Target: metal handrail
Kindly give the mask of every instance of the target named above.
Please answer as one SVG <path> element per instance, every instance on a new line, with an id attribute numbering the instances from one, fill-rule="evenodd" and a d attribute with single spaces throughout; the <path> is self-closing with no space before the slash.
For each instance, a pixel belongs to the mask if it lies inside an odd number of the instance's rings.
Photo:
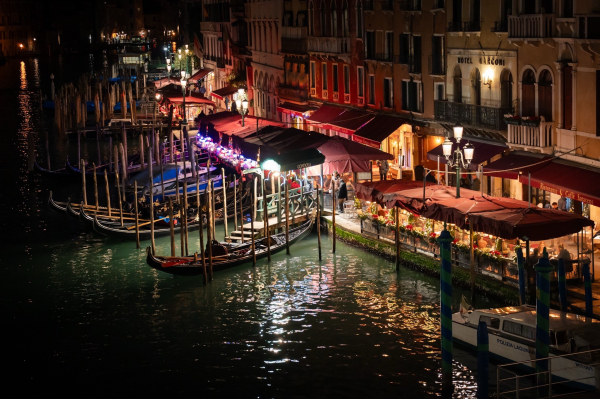
<path id="1" fill-rule="evenodd" d="M 557 385 L 580 381 L 585 379 L 589 379 L 590 377 L 577 378 L 555 382 L 552 381 L 552 359 L 565 358 L 585 354 L 600 353 L 600 349 L 595 349 L 586 351 L 550 356 L 545 358 L 528 360 L 499 365 L 496 372 L 496 393 L 498 398 L 508 394 L 515 394 L 518 399 L 521 392 L 529 390 L 547 387 L 549 397 L 556 397 L 563 396 L 563 394 L 553 394 L 552 387 Z M 548 361 L 548 371 L 536 372 L 522 375 L 518 375 L 516 371 L 510 370 L 508 368 L 526 364 L 530 367 L 534 367 L 534 364 L 540 361 Z M 528 387 L 520 387 L 520 379 L 540 376 L 548 374 L 547 383 L 538 384 L 537 379 L 535 385 Z M 501 392 L 501 383 L 515 380 L 515 389 Z M 501 372 L 505 372 L 513 376 L 506 378 L 500 378 Z M 592 363 L 586 365 L 595 367 L 600 365 L 600 362 Z M 563 368 L 553 372 L 571 369 L 569 368 Z M 573 392 L 568 393 L 573 395 Z"/>

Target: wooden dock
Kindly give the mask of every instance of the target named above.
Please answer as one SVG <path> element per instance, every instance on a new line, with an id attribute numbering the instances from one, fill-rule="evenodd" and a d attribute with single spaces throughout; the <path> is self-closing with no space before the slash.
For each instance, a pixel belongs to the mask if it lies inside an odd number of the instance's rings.
<path id="1" fill-rule="evenodd" d="M 277 217 L 270 217 L 268 221 L 269 230 L 272 235 L 274 231 L 285 228 L 285 218 L 282 218 L 279 223 Z M 257 239 L 264 236 L 264 231 L 265 225 L 264 221 L 254 221 L 254 231 L 255 239 Z M 242 237 L 240 228 L 239 230 L 232 231 L 230 235 L 224 238 L 226 242 L 236 242 L 241 241 Z M 246 223 L 242 226 L 244 241 L 251 239 L 251 223 Z M 289 219 L 290 225 L 303 222 L 308 220 L 306 213 Z M 307 216 L 311 217 L 313 213 L 313 210 Z"/>

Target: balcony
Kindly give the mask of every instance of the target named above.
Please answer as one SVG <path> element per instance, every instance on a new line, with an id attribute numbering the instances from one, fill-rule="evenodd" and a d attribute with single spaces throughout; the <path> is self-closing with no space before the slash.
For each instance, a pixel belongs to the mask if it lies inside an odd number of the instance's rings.
<path id="1" fill-rule="evenodd" d="M 491 29 L 492 32 L 499 33 L 507 33 L 508 31 L 508 21 L 496 21 Z"/>
<path id="2" fill-rule="evenodd" d="M 304 103 L 308 101 L 308 88 L 300 88 L 295 86 L 281 85 L 276 87 L 276 91 L 279 98 L 283 100 L 287 100 L 300 103 Z M 316 95 L 316 89 L 315 92 Z"/>
<path id="3" fill-rule="evenodd" d="M 406 12 L 420 12 L 422 11 L 421 2 L 420 0 L 400 0 L 399 2 L 398 0 L 400 10 Z"/>
<path id="4" fill-rule="evenodd" d="M 512 15 L 508 17 L 508 35 L 509 39 L 540 39 L 552 37 L 553 33 L 554 21 L 554 14 L 526 14 L 524 15 L 514 16 Z"/>
<path id="5" fill-rule="evenodd" d="M 466 125 L 476 126 L 486 128 L 497 130 L 506 130 L 507 126 L 504 120 L 504 115 L 508 113 L 512 113 L 512 108 L 499 108 L 480 106 L 475 105 L 436 100 L 434 103 L 434 112 L 436 120 L 455 123 L 459 122 Z"/>
<path id="6" fill-rule="evenodd" d="M 434 59 L 433 55 L 429 55 L 428 60 L 428 71 L 429 75 L 436 75 L 441 76 L 445 75 L 445 61 L 444 57 L 435 57 Z"/>
<path id="7" fill-rule="evenodd" d="M 554 126 L 552 122 L 542 122 L 537 127 L 533 127 L 520 125 L 508 125 L 508 139 L 507 143 L 509 147 L 527 150 L 535 150 L 544 153 L 552 153 L 553 149 L 553 138 Z"/>
<path id="8" fill-rule="evenodd" d="M 422 57 L 418 56 L 411 55 L 408 61 L 408 65 L 409 73 L 418 74 L 422 73 L 421 72 L 421 58 Z"/>
<path id="9" fill-rule="evenodd" d="M 350 48 L 350 44 L 349 39 L 345 38 L 327 37 L 323 37 L 309 36 L 307 39 L 307 51 L 317 53 L 327 53 L 332 54 L 349 55 Z"/>

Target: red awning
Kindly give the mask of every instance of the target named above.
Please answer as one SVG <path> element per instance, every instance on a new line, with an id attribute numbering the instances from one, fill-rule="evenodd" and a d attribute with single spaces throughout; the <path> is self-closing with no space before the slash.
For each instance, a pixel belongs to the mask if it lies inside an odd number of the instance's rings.
<path id="1" fill-rule="evenodd" d="M 400 191 L 421 187 L 423 187 L 423 183 L 419 181 L 401 180 L 385 180 L 381 181 L 358 183 L 354 183 L 355 194 L 359 199 L 367 201 L 376 202 L 383 204 L 382 202 L 384 195 Z M 426 185 L 431 185 L 431 182 L 426 182 Z"/>
<path id="2" fill-rule="evenodd" d="M 401 191 L 394 193 L 384 195 L 383 200 L 388 208 L 399 206 L 411 212 L 419 214 L 423 210 L 423 206 L 432 202 L 456 198 L 456 188 L 439 185 L 431 185 L 424 188 L 419 188 Z M 460 193 L 461 198 L 470 198 L 481 194 L 477 191 L 461 188 Z M 425 204 L 423 201 L 425 198 Z"/>
<path id="3" fill-rule="evenodd" d="M 343 108 L 325 105 L 323 105 L 312 115 L 307 119 L 314 123 L 318 123 L 325 124 L 330 122 L 342 113 L 344 110 Z"/>
<path id="4" fill-rule="evenodd" d="M 330 174 L 336 171 L 340 173 L 358 172 L 371 171 L 370 160 L 389 160 L 394 159 L 392 155 L 379 150 L 352 141 L 338 136 L 333 136 L 326 142 L 317 148 L 326 158 L 323 168 L 323 173 Z M 312 171 L 310 175 L 319 174 Z"/>
<path id="5" fill-rule="evenodd" d="M 203 78 L 211 72 L 212 72 L 212 70 L 207 68 L 203 68 L 201 69 L 190 77 L 189 80 L 190 83 L 195 83 L 197 82 Z"/>
<path id="6" fill-rule="evenodd" d="M 505 145 L 499 143 L 497 144 L 487 143 L 472 141 L 461 140 L 459 147 L 461 151 L 468 142 L 474 147 L 474 157 L 468 169 L 474 170 L 478 170 L 478 165 L 491 159 L 491 158 L 507 149 Z M 442 144 L 427 152 L 427 158 L 432 161 L 437 161 L 439 155 L 439 161 L 444 164 L 446 163 L 446 159 L 443 154 Z M 453 146 L 453 152 L 456 148 L 456 145 Z"/>
<path id="7" fill-rule="evenodd" d="M 219 89 L 215 90 L 210 94 L 213 96 L 222 100 L 226 97 L 233 94 L 238 92 L 238 89 L 232 86 L 226 86 L 226 87 Z"/>
<path id="8" fill-rule="evenodd" d="M 289 114 L 295 117 L 303 117 L 308 112 L 314 111 L 316 108 L 307 105 L 303 105 L 286 102 L 285 102 L 277 107 L 278 112 Z"/>
<path id="9" fill-rule="evenodd" d="M 354 133 L 353 140 L 374 147 L 379 148 L 381 142 L 401 126 L 404 124 L 408 124 L 412 126 L 423 126 L 423 123 L 409 120 L 410 119 L 401 118 L 389 115 L 378 115 Z"/>
<path id="10" fill-rule="evenodd" d="M 531 172 L 531 186 L 565 197 L 588 204 L 600 207 L 600 169 L 591 167 L 562 159 L 555 159 L 536 170 Z M 528 175 L 524 173 L 520 175 L 519 180 L 526 185 L 528 181 Z"/>
<path id="11" fill-rule="evenodd" d="M 529 172 L 533 172 L 549 164 L 553 160 L 550 156 L 542 154 L 537 154 L 519 151 L 514 151 L 499 159 L 485 166 L 484 167 L 484 174 L 488 176 L 512 179 L 517 180 L 520 174 L 527 178 Z"/>
<path id="12" fill-rule="evenodd" d="M 361 111 L 357 110 L 346 110 L 332 120 L 328 124 L 330 129 L 346 134 L 352 135 L 357 130 L 374 118 L 375 116 L 374 114 Z"/>

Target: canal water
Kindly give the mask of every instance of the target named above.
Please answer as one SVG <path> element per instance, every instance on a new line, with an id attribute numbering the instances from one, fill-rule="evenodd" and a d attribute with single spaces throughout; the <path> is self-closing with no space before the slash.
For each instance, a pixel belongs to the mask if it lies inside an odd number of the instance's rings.
<path id="1" fill-rule="evenodd" d="M 259 261 L 256 269 L 248 265 L 217 273 L 213 282 L 204 287 L 201 277 L 176 277 L 155 271 L 145 264 L 145 249 L 135 249 L 135 243 L 110 240 L 85 229 L 79 222 L 47 210 L 49 189 L 57 199 L 78 198 L 78 182 L 49 181 L 27 171 L 27 135 L 36 134 L 38 160 L 45 164 L 45 136 L 48 131 L 53 167 L 57 167 L 76 152 L 52 132 L 52 115 L 39 110 L 39 87 L 48 95 L 50 72 L 63 81 L 76 77 L 94 62 L 85 57 L 68 58 L 11 60 L 0 69 L 1 174 L 0 223 L 3 244 L 0 257 L 3 346 L 4 391 L 78 393 L 82 392 L 143 395 L 196 393 L 210 397 L 276 398 L 325 397 L 422 397 L 439 395 L 441 385 L 440 370 L 439 281 L 407 269 L 396 272 L 393 263 L 338 242 L 336 255 L 331 253 L 331 240 L 325 236 L 323 261 L 318 260 L 315 234 L 292 247 L 290 256 L 277 253 L 271 262 Z M 476 357 L 456 347 L 454 369 L 455 397 L 474 397 Z M 157 240 L 157 253 L 169 253 L 169 238 Z M 498 306 L 481 297 L 474 305 L 480 307 Z M 455 310 L 464 291 L 455 288 Z M 197 234 L 191 233 L 191 248 L 198 248 Z M 87 150 L 95 154 L 95 140 Z"/>

